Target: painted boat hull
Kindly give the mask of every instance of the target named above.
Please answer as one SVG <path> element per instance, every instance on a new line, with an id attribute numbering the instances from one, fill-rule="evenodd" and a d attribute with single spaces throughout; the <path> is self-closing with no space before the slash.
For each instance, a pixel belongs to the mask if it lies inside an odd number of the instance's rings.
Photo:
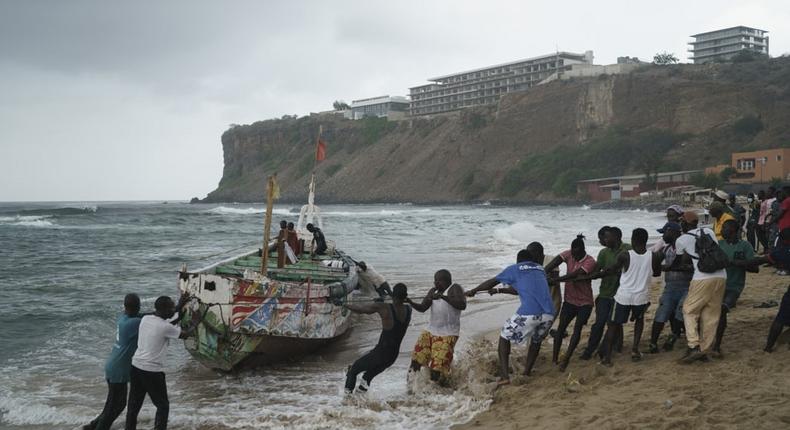
<path id="1" fill-rule="evenodd" d="M 261 278 L 256 272 L 251 280 L 243 276 L 228 275 L 217 269 L 222 263 L 213 266 L 197 272 L 181 272 L 179 276 L 179 288 L 181 292 L 188 292 L 193 298 L 188 304 L 182 317 L 182 328 L 197 322 L 195 335 L 185 340 L 185 347 L 194 358 L 209 368 L 226 371 L 297 359 L 318 349 L 343 336 L 349 327 L 350 311 L 332 302 L 347 300 L 347 293 L 339 297 L 338 291 L 351 292 L 358 282 L 353 264 L 345 266 L 343 271 L 321 268 L 297 280 L 278 280 L 273 277 Z M 323 283 L 313 283 L 312 278 L 323 279 Z M 342 278 L 332 283 L 330 277 Z M 354 262 L 341 254 L 349 262 Z"/>

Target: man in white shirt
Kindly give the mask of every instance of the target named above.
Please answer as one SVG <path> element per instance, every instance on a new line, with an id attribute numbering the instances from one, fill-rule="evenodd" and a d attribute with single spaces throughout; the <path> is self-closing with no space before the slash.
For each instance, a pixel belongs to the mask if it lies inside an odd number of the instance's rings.
<path id="1" fill-rule="evenodd" d="M 378 293 L 380 297 L 390 296 L 392 295 L 392 291 L 386 279 L 371 266 L 360 260 L 357 265 L 357 271 L 360 287 L 374 290 Z"/>
<path id="2" fill-rule="evenodd" d="M 421 303 L 415 303 L 410 299 L 406 299 L 406 303 L 410 304 L 414 310 L 422 313 L 430 309 L 430 318 L 427 330 L 422 332 L 415 345 L 409 372 L 419 372 L 422 366 L 429 366 L 431 381 L 442 383 L 446 382 L 452 364 L 454 347 L 460 333 L 460 316 L 467 304 L 463 289 L 460 285 L 452 283 L 451 273 L 446 268 L 436 272 L 434 276 L 434 286 L 427 293 Z"/>
<path id="3" fill-rule="evenodd" d="M 614 297 L 615 305 L 609 321 L 607 327 L 601 364 L 611 366 L 612 351 L 616 333 L 622 330 L 622 326 L 630 320 L 635 321 L 631 360 L 640 361 L 642 357 L 639 347 L 644 327 L 644 319 L 645 313 L 650 304 L 649 290 L 653 271 L 654 254 L 646 249 L 648 233 L 644 228 L 635 228 L 632 233 L 631 240 L 632 250 L 625 251 L 618 254 L 615 264 L 604 269 L 603 273 L 607 275 L 620 273 L 620 284 Z"/>
<path id="4" fill-rule="evenodd" d="M 167 349 L 170 339 L 183 339 L 192 334 L 195 324 L 186 330 L 182 331 L 178 324 L 180 313 L 189 296 L 182 295 L 177 306 L 169 296 L 161 296 L 155 301 L 155 314 L 144 316 L 140 322 L 138 338 L 138 347 L 132 359 L 132 365 L 130 375 L 130 389 L 126 419 L 125 430 L 135 430 L 138 415 L 147 394 L 151 399 L 156 408 L 154 429 L 158 430 L 166 430 L 169 412 L 169 404 L 164 369 L 164 362 Z"/>
<path id="5" fill-rule="evenodd" d="M 698 228 L 698 217 L 695 212 L 689 211 L 684 213 L 681 219 L 681 224 L 684 233 L 676 241 L 676 250 L 677 256 L 685 259 L 687 264 L 693 262 L 694 272 L 683 307 L 683 313 L 688 349 L 681 362 L 690 363 L 698 360 L 707 361 L 706 352 L 711 349 L 715 341 L 725 289 L 726 279 L 726 271 L 722 269 L 711 273 L 704 272 L 699 269 L 699 257 L 695 249 L 697 238 L 702 234 L 707 234 L 713 241 L 717 243 L 714 231 L 705 227 Z M 701 334 L 697 327 L 701 326 Z"/>

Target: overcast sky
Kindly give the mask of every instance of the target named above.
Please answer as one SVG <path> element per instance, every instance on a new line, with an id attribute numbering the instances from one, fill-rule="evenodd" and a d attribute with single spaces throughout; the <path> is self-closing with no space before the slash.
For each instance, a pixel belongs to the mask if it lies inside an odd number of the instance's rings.
<path id="1" fill-rule="evenodd" d="M 564 50 L 573 52 L 594 51 L 596 64 L 609 64 L 624 54 L 650 60 L 657 51 L 673 52 L 685 62 L 690 34 L 736 25 L 752 26 L 770 31 L 770 53 L 775 56 L 790 52 L 790 0 L 741 1 L 713 0 L 645 2 L 625 1 L 374 1 L 135 1 L 0 0 L 0 201 L 71 200 L 144 200 L 201 198 L 218 184 L 222 170 L 221 134 L 230 123 L 246 124 L 262 119 L 331 109 L 332 102 L 382 95 L 406 95 L 408 88 L 425 82 L 425 78 Z"/>

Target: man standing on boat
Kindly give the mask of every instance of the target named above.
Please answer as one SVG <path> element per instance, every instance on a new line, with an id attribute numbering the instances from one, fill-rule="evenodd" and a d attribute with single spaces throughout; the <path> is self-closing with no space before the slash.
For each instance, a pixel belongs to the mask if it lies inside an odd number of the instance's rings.
<path id="1" fill-rule="evenodd" d="M 287 225 L 286 243 L 287 243 L 297 258 L 301 255 L 301 248 L 299 240 L 298 235 L 295 230 L 294 222 L 289 222 Z"/>
<path id="2" fill-rule="evenodd" d="M 345 304 L 346 308 L 354 312 L 368 314 L 378 313 L 382 322 L 382 332 L 376 347 L 356 361 L 348 368 L 345 385 L 345 391 L 349 394 L 353 392 L 359 374 L 364 372 L 362 377 L 363 381 L 358 387 L 359 391 L 366 392 L 373 378 L 391 366 L 396 360 L 400 350 L 400 346 L 411 319 L 411 308 L 405 304 L 407 297 L 407 286 L 399 282 L 394 287 L 392 294 L 392 304 L 374 303 L 365 305 Z"/>
<path id="3" fill-rule="evenodd" d="M 316 227 L 313 224 L 309 223 L 306 225 L 306 229 L 313 234 L 311 253 L 313 256 L 318 255 L 325 255 L 327 248 L 325 237 L 323 233 L 320 228 Z"/>
<path id="4" fill-rule="evenodd" d="M 280 230 L 277 235 L 276 242 L 269 247 L 269 253 L 277 251 L 280 252 L 282 245 L 286 241 L 287 237 L 287 221 L 283 220 L 280 223 Z"/>
<path id="5" fill-rule="evenodd" d="M 177 306 L 169 296 L 160 296 L 155 303 L 155 311 L 153 315 L 147 315 L 142 318 L 139 329 L 138 346 L 131 363 L 129 401 L 126 418 L 125 430 L 136 430 L 138 413 L 142 407 L 147 393 L 156 408 L 154 429 L 159 430 L 166 430 L 169 412 L 169 404 L 164 369 L 164 360 L 170 339 L 185 339 L 191 335 L 198 321 L 186 330 L 182 330 L 178 325 L 181 310 L 188 300 L 189 296 L 185 294 L 181 296 Z"/>
<path id="6" fill-rule="evenodd" d="M 117 319 L 117 326 L 116 339 L 105 365 L 105 376 L 108 386 L 107 398 L 102 413 L 87 425 L 83 426 L 83 430 L 108 430 L 116 419 L 126 407 L 127 397 L 127 385 L 129 381 L 132 358 L 137 348 L 138 331 L 141 319 L 140 312 L 140 298 L 135 294 L 127 294 L 124 299 L 124 313 Z"/>
<path id="7" fill-rule="evenodd" d="M 509 384 L 509 359 L 512 341 L 518 344 L 530 340 L 527 356 L 527 362 L 524 374 L 529 376 L 539 353 L 542 342 L 548 334 L 554 320 L 555 307 L 552 301 L 546 276 L 542 264 L 545 258 L 542 244 L 533 242 L 517 254 L 517 263 L 507 267 L 498 275 L 482 283 L 477 287 L 467 292 L 467 296 L 472 297 L 478 292 L 487 290 L 491 294 L 502 293 L 519 295 L 520 306 L 506 322 L 501 331 L 498 346 L 500 372 L 498 385 Z M 506 288 L 493 289 L 497 284 L 505 284 Z"/>
<path id="8" fill-rule="evenodd" d="M 460 285 L 452 283 L 451 273 L 446 268 L 436 272 L 434 276 L 434 286 L 427 293 L 421 303 L 415 303 L 410 299 L 405 299 L 414 309 L 421 313 L 430 309 L 430 320 L 427 330 L 422 332 L 415 345 L 410 368 L 410 372 L 418 372 L 422 366 L 429 366 L 431 380 L 445 383 L 449 374 L 453 357 L 454 347 L 460 333 L 460 315 L 467 305 L 463 289 Z"/>

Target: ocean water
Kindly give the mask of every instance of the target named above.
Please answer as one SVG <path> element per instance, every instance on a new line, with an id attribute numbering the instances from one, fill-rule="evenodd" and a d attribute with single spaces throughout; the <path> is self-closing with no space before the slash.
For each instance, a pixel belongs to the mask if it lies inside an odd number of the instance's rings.
<path id="1" fill-rule="evenodd" d="M 106 392 L 102 366 L 114 339 L 114 324 L 126 293 L 137 292 L 143 300 L 143 311 L 150 310 L 157 295 L 176 295 L 176 271 L 183 263 L 194 269 L 257 246 L 262 242 L 263 212 L 262 205 L 215 205 L 151 202 L 87 202 L 83 203 L 0 203 L 0 416 L 1 429 L 75 429 L 91 420 L 101 409 Z M 192 359 L 179 341 L 170 345 L 167 376 L 171 406 L 170 424 L 173 429 L 338 428 L 438 429 L 466 421 L 489 405 L 492 385 L 483 365 L 475 362 L 475 336 L 498 328 L 518 304 L 513 296 L 476 297 L 463 316 L 454 380 L 455 390 L 437 388 L 420 379 L 414 382 L 414 394 L 407 393 L 405 375 L 413 342 L 427 323 L 427 316 L 416 313 L 395 365 L 375 379 L 368 396 L 346 398 L 341 394 L 345 367 L 375 344 L 381 326 L 377 318 L 365 316 L 357 318 L 349 335 L 318 353 L 290 363 L 230 374 L 218 373 L 205 368 Z M 551 254 L 566 249 L 578 233 L 587 235 L 588 252 L 594 254 L 600 249 L 595 236 L 600 225 L 619 225 L 627 238 L 634 227 L 648 228 L 652 235 L 663 222 L 660 212 L 592 210 L 580 207 L 414 206 L 408 205 L 322 205 L 325 235 L 350 255 L 372 265 L 392 282 L 405 282 L 415 297 L 430 288 L 435 270 L 449 268 L 456 281 L 468 289 L 497 274 L 528 241 L 540 240 Z M 275 222 L 282 218 L 296 222 L 299 209 L 291 205 L 275 206 Z M 148 401 L 140 415 L 140 428 L 152 427 L 153 408 Z M 122 428 L 123 414 L 113 428 Z"/>

